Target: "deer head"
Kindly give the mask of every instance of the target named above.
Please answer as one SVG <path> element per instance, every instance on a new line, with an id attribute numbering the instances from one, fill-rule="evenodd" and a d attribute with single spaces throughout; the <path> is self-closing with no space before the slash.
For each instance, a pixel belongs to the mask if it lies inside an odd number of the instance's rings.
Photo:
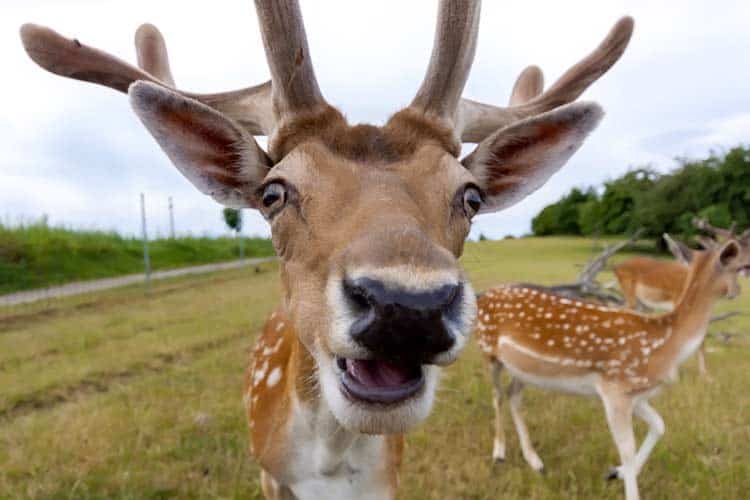
<path id="1" fill-rule="evenodd" d="M 750 228 L 740 234 L 736 234 L 737 223 L 733 221 L 728 229 L 717 227 L 712 225 L 704 218 L 694 217 L 692 223 L 698 229 L 708 233 L 711 237 L 707 237 L 700 235 L 696 236 L 696 240 L 703 248 L 707 250 L 715 248 L 721 242 L 730 240 L 734 240 L 738 243 L 741 250 L 741 257 L 750 261 Z M 750 276 L 750 267 L 740 267 L 739 274 L 745 277 Z"/>
<path id="2" fill-rule="evenodd" d="M 426 76 L 410 105 L 392 116 L 384 126 L 349 125 L 340 112 L 325 102 L 316 81 L 297 0 L 255 0 L 272 81 L 254 87 L 215 94 L 195 94 L 176 89 L 163 38 L 153 26 L 143 25 L 136 34 L 139 68 L 42 27 L 27 25 L 20 31 L 27 53 L 42 67 L 57 74 L 104 85 L 128 94 L 134 111 L 175 165 L 198 189 L 226 206 L 257 208 L 270 224 L 274 246 L 279 256 L 285 303 L 301 342 L 315 360 L 320 388 L 335 417 L 346 427 L 371 432 L 402 432 L 430 412 L 438 366 L 454 362 L 471 330 L 475 315 L 475 297 L 458 263 L 474 215 L 511 206 L 541 186 L 575 152 L 601 119 L 602 111 L 595 103 L 570 103 L 617 61 L 627 45 L 633 26 L 629 17 L 620 21 L 597 50 L 568 71 L 552 88 L 540 94 L 533 84 L 518 83 L 519 103 L 503 109 L 460 98 L 474 57 L 481 2 L 466 0 L 441 0 L 433 50 Z M 479 143 L 472 154 L 459 160 L 462 141 Z M 268 135 L 267 152 L 257 145 L 253 135 Z"/>
<path id="3" fill-rule="evenodd" d="M 669 236 L 666 232 L 663 237 L 671 252 L 677 260 L 688 266 L 688 280 L 692 279 L 689 273 L 694 272 L 693 268 L 707 269 L 696 277 L 694 286 L 704 290 L 709 294 L 730 299 L 736 298 L 742 291 L 737 279 L 738 275 L 747 275 L 750 270 L 750 255 L 736 238 L 732 237 L 721 243 L 713 242 L 702 250 L 693 250 L 682 242 Z M 709 256 L 715 260 L 715 265 L 707 266 L 704 262 Z"/>

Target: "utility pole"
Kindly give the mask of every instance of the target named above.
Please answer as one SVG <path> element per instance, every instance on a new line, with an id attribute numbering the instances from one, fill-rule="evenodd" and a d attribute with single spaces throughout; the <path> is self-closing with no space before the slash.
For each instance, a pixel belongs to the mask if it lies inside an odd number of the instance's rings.
<path id="1" fill-rule="evenodd" d="M 147 288 L 150 284 L 151 265 L 149 256 L 148 241 L 146 220 L 145 203 L 145 197 L 143 193 L 140 193 L 141 218 L 142 226 L 143 251 L 146 282 Z"/>
<path id="2" fill-rule="evenodd" d="M 174 220 L 173 205 L 172 198 L 170 195 L 168 198 L 169 219 L 170 235 L 170 239 L 175 239 Z"/>
<path id="3" fill-rule="evenodd" d="M 243 239 L 241 234 L 242 224 L 240 223 L 238 227 L 236 235 L 239 237 L 239 254 L 240 259 L 244 259 L 244 244 Z M 240 221 L 242 221 L 242 211 L 240 208 L 239 211 Z"/>

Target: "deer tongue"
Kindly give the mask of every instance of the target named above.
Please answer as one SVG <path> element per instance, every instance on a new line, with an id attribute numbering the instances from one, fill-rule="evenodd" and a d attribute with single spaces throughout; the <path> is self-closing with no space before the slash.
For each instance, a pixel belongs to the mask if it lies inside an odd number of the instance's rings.
<path id="1" fill-rule="evenodd" d="M 362 401 L 381 403 L 393 403 L 403 401 L 417 392 L 422 386 L 424 382 L 421 366 L 417 364 L 400 364 L 379 360 L 346 359 L 342 382 L 349 396 Z"/>
<path id="2" fill-rule="evenodd" d="M 399 366 L 395 364 L 384 361 L 372 360 L 364 360 L 346 359 L 346 370 L 350 375 L 364 386 L 381 387 L 397 387 L 402 385 L 414 378 L 414 371 L 413 367 Z"/>

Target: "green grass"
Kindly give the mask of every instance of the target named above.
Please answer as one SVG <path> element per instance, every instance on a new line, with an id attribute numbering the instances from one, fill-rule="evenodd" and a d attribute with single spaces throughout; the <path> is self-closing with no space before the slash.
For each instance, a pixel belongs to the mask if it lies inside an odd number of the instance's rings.
<path id="1" fill-rule="evenodd" d="M 113 232 L 91 231 L 75 231 L 64 228 L 50 227 L 42 222 L 28 225 L 7 227 L 0 224 L 0 294 L 82 280 L 94 279 L 143 272 L 143 248 L 141 239 L 123 237 Z M 150 259 L 154 270 L 170 269 L 190 265 L 227 261 L 238 258 L 238 241 L 232 238 L 180 237 L 175 239 L 160 239 L 149 241 Z M 274 253 L 270 240 L 259 238 L 245 238 L 245 255 L 249 257 L 270 256 Z"/>
<path id="2" fill-rule="evenodd" d="M 278 300 L 280 290 L 275 264 L 265 264 L 260 274 L 247 269 L 156 282 L 147 296 L 140 286 L 66 299 L 51 308 L 37 304 L 0 310 L 0 498 L 260 498 L 257 467 L 247 455 L 247 432 L 241 402 L 241 383 L 248 355 L 259 326 Z M 617 455 L 597 401 L 530 390 L 524 392 L 525 410 L 532 438 L 547 468 L 546 476 L 535 474 L 523 461 L 507 414 L 508 458 L 504 465 L 491 464 L 492 410 L 487 372 L 476 345 L 471 342 L 459 362 L 445 370 L 435 410 L 426 422 L 408 436 L 399 497 L 403 499 L 578 498 L 622 498 L 622 484 L 606 484 L 602 478 Z M 709 383 L 697 377 L 693 359 L 683 368 L 681 380 L 653 401 L 668 429 L 639 478 L 644 498 L 743 498 L 750 487 L 750 392 L 747 388 L 750 365 L 750 342 L 739 337 L 728 346 L 711 341 L 708 362 L 715 380 Z M 464 263 L 478 290 L 503 281 L 553 283 L 572 279 L 593 250 L 589 241 L 566 238 L 510 240 L 467 245 Z M 747 317 L 727 319 L 720 329 L 742 333 L 750 328 Z M 736 302 L 720 303 L 718 310 L 748 309 L 750 294 L 746 290 Z"/>

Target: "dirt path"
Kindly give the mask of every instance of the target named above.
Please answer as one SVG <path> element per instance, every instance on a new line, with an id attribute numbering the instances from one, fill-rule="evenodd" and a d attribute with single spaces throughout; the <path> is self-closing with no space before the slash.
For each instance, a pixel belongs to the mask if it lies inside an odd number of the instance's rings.
<path id="1" fill-rule="evenodd" d="M 25 291 L 0 296 L 0 306 L 7 306 L 34 302 L 39 300 L 64 297 L 79 294 L 115 288 L 143 282 L 146 278 L 145 274 L 133 274 L 117 277 L 95 280 L 74 282 L 59 286 Z M 150 280 L 157 280 L 194 274 L 200 274 L 254 265 L 276 259 L 276 257 L 263 257 L 181 268 L 170 270 L 151 272 Z"/>

